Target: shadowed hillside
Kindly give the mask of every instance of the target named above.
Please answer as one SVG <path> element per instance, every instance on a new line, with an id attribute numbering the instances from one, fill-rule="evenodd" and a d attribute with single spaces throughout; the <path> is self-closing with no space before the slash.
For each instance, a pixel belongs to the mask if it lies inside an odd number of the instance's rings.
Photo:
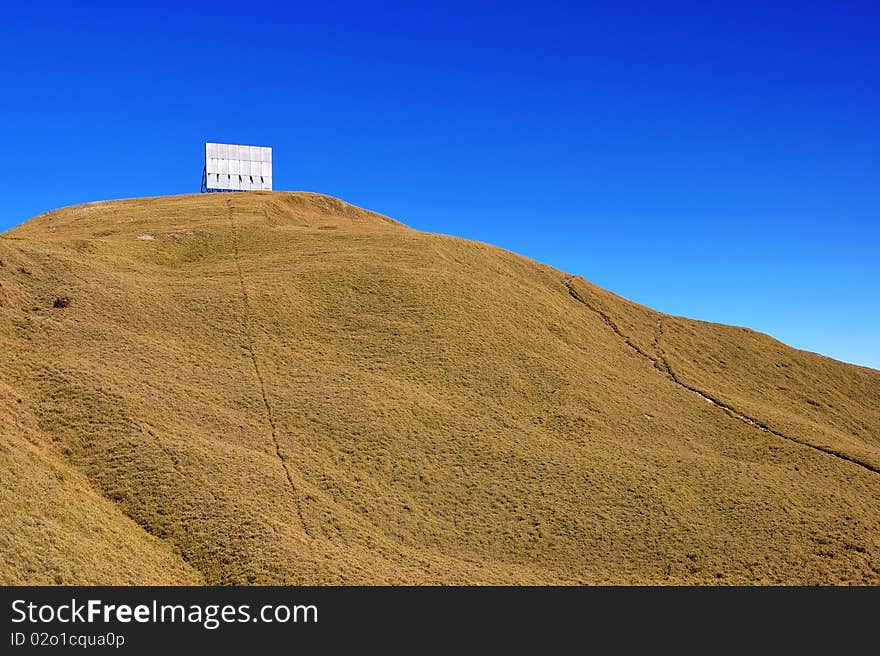
<path id="1" fill-rule="evenodd" d="M 707 583 L 880 583 L 880 373 L 799 351 L 753 331 L 663 315 L 602 290 L 581 279 L 488 245 L 420 232 L 338 200 L 314 194 L 257 192 L 128 200 L 76 206 L 40 215 L 0 238 L 0 583 L 346 583 Z"/>

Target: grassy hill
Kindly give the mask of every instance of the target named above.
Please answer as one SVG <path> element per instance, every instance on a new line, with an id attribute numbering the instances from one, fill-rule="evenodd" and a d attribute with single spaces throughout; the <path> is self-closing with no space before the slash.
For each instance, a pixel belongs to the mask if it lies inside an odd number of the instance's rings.
<path id="1" fill-rule="evenodd" d="M 74 206 L 39 216 L 0 237 L 0 583 L 384 584 L 389 583 L 699 583 L 880 584 L 880 373 L 793 349 L 753 331 L 663 315 L 542 264 L 484 244 L 421 232 L 332 198 L 313 194 L 256 192 L 139 199 Z"/>

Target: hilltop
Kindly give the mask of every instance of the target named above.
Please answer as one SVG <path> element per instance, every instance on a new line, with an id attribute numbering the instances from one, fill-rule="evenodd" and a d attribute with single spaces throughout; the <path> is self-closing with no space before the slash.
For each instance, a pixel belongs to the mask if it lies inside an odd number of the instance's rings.
<path id="1" fill-rule="evenodd" d="M 318 194 L 256 192 L 181 196 L 94 203 L 48 212 L 0 236 L 0 584 L 345 584 L 432 583 L 880 584 L 880 372 L 794 349 L 754 331 L 665 315 L 607 292 L 576 276 L 485 244 L 416 231 L 385 217 Z"/>

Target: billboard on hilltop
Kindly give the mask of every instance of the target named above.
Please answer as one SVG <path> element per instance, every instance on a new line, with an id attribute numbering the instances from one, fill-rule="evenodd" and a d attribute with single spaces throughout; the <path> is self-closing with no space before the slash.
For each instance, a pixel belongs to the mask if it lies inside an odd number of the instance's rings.
<path id="1" fill-rule="evenodd" d="M 230 144 L 223 144 L 207 142 L 205 146 L 205 163 L 203 171 L 202 192 L 224 191 L 245 191 L 272 190 L 272 149 L 268 147 Z"/>

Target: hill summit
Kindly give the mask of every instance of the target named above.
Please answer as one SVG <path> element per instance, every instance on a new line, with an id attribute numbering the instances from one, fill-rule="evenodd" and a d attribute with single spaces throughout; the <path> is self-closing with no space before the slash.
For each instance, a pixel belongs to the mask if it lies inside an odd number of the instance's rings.
<path id="1" fill-rule="evenodd" d="M 880 583 L 880 372 L 793 349 L 754 331 L 665 315 L 609 293 L 575 276 L 488 245 L 414 230 L 383 216 L 317 194 L 256 192 L 138 199 L 86 204 L 41 215 L 0 236 L 0 584 L 608 584 Z"/>

